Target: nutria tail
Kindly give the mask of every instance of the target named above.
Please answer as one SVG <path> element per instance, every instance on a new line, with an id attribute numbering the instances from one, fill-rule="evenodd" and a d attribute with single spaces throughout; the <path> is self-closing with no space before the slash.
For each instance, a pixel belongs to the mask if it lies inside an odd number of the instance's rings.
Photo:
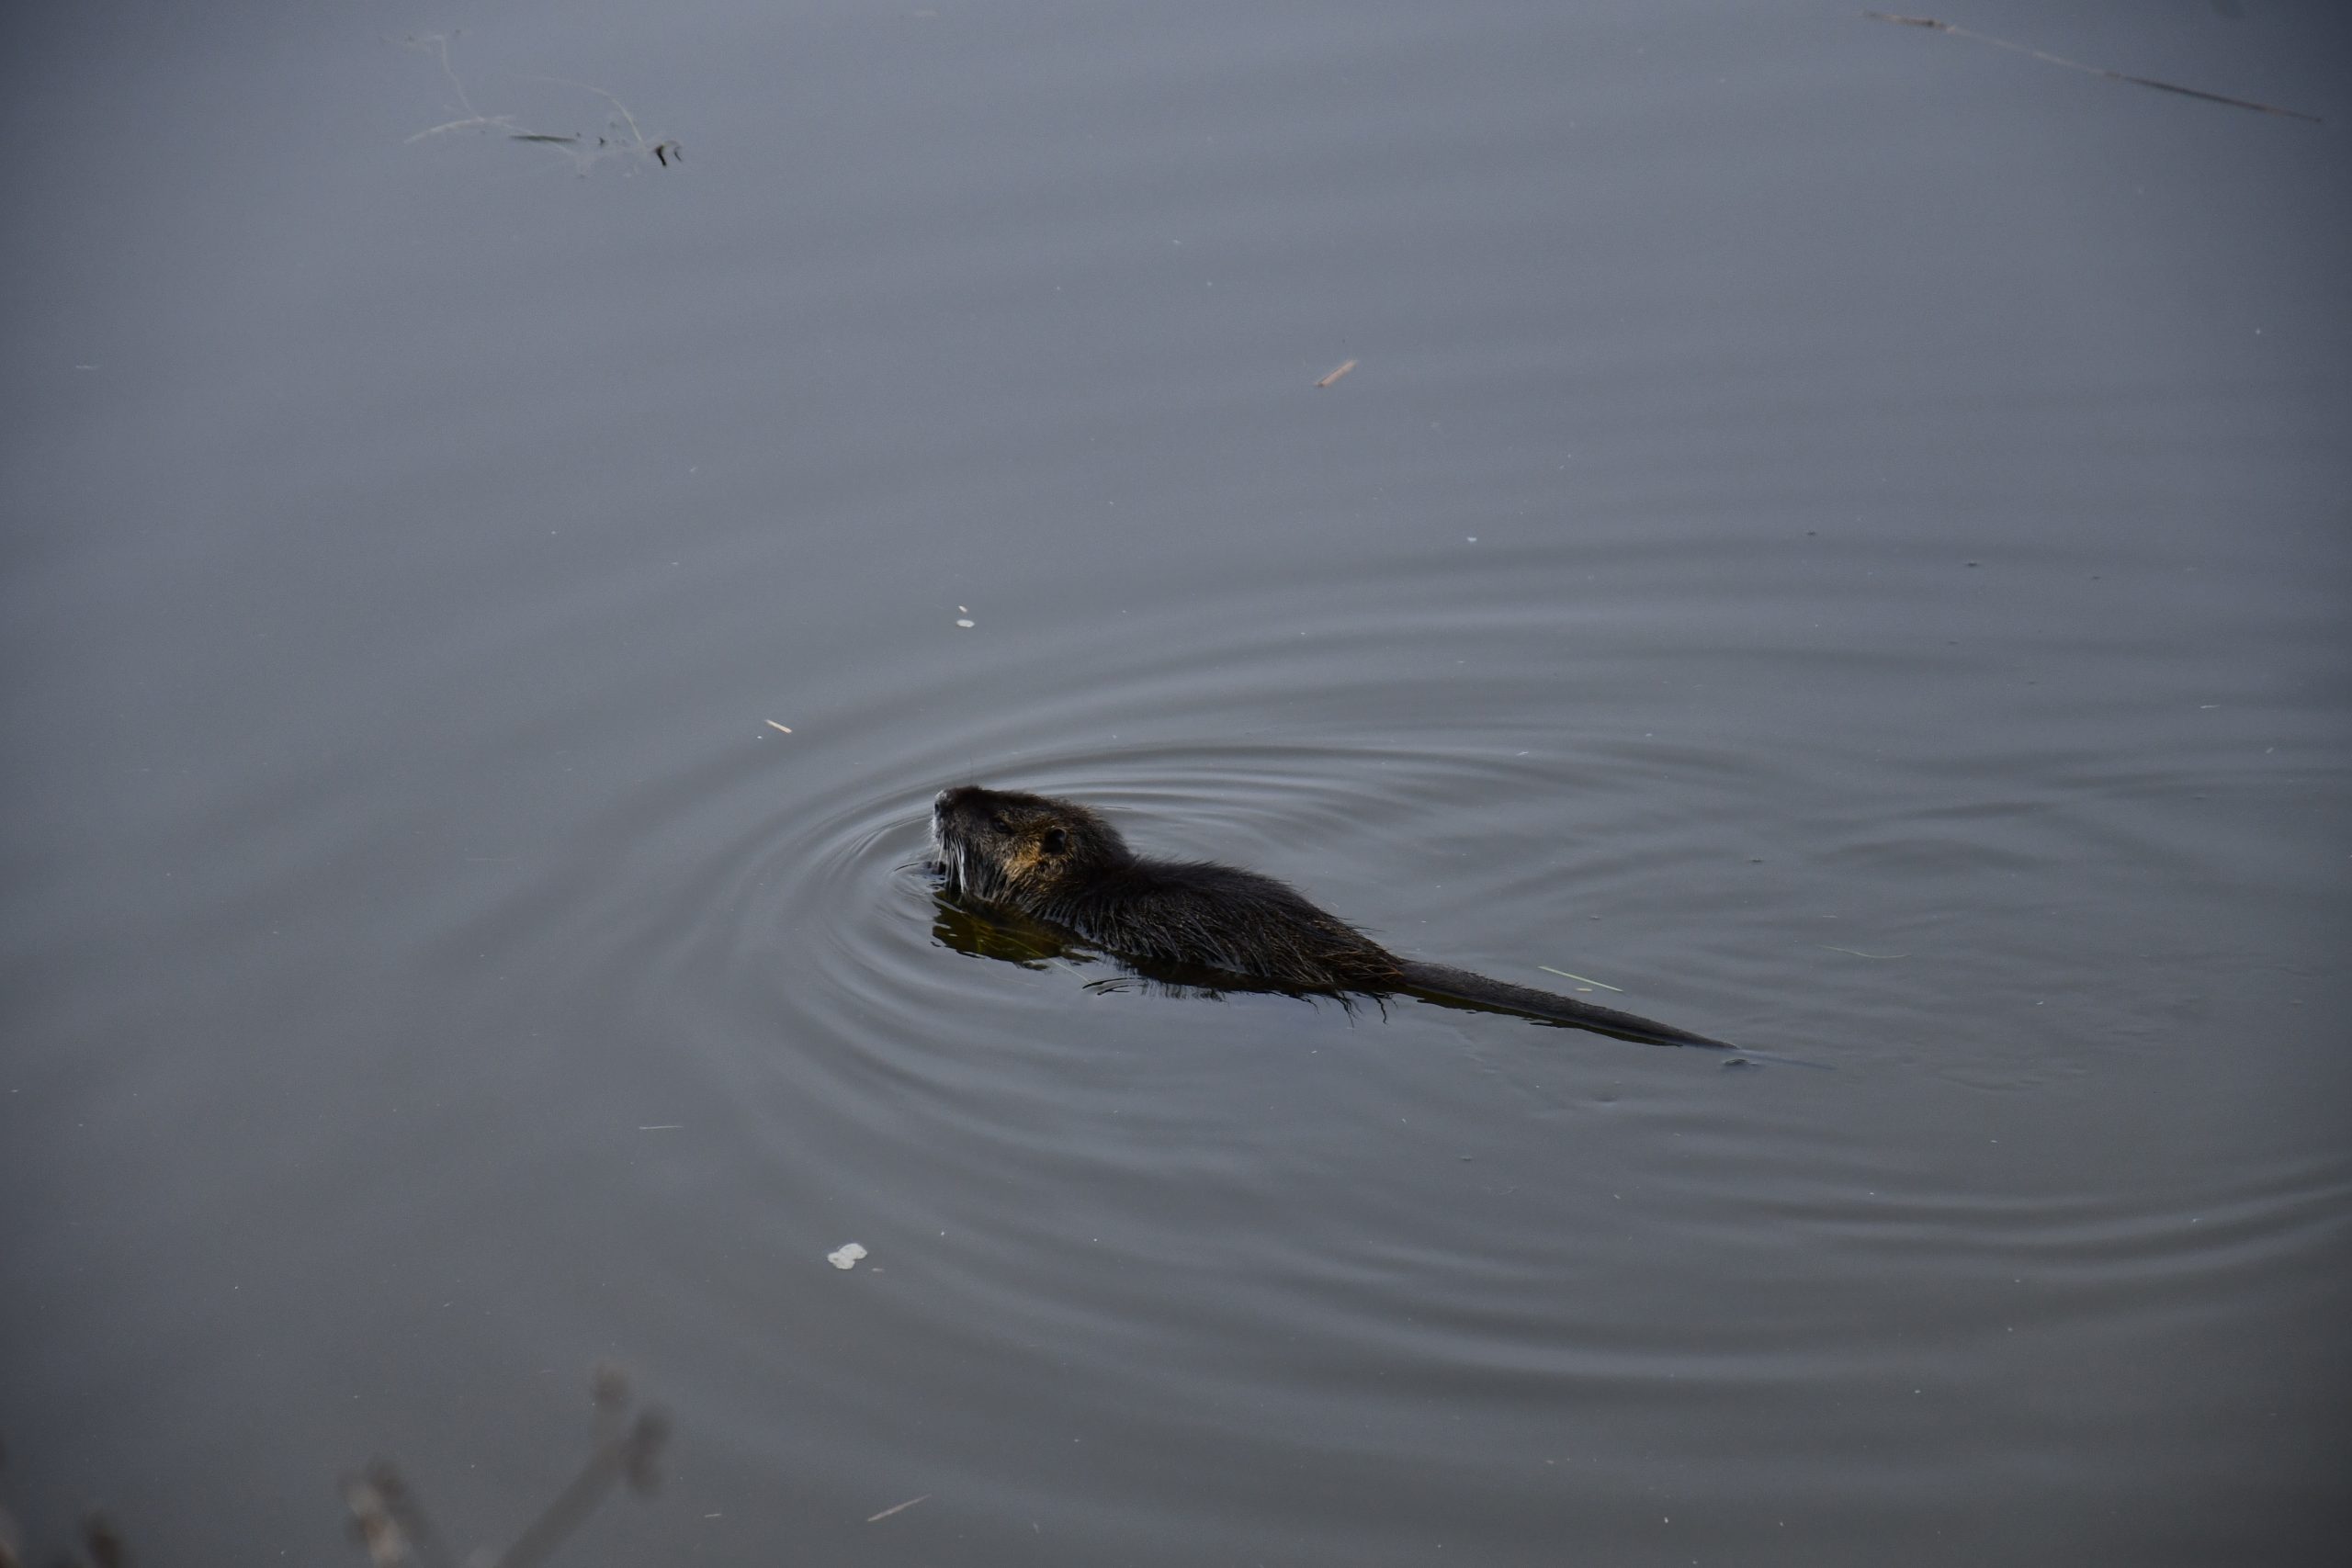
<path id="1" fill-rule="evenodd" d="M 1589 1030 L 1643 1043 L 1730 1050 L 1737 1048 L 1725 1043 L 1625 1012 L 1531 987 L 1518 986 L 1451 966 L 1405 960 L 1399 967 L 1402 988 L 1436 998 L 1462 1001 Z"/>

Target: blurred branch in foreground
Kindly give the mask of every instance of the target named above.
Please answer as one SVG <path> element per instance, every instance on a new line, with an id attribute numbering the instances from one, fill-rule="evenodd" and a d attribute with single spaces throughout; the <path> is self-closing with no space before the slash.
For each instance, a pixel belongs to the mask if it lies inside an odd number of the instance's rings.
<path id="1" fill-rule="evenodd" d="M 130 1559 L 121 1535 L 105 1514 L 90 1513 L 83 1520 L 78 1551 L 62 1553 L 51 1560 L 59 1568 L 129 1568 Z M 0 1568 L 22 1568 L 30 1560 L 15 1521 L 5 1506 L 0 1506 Z M 5 1471 L 7 1458 L 5 1445 L 0 1445 L 0 1471 Z"/>
<path id="2" fill-rule="evenodd" d="M 467 1559 L 468 1568 L 530 1568 L 546 1561 L 619 1484 L 648 1496 L 660 1486 L 659 1461 L 672 1427 L 667 1414 L 649 1407 L 629 1420 L 630 1392 L 626 1372 L 608 1362 L 596 1367 L 590 1382 L 595 1415 L 594 1449 L 577 1474 L 503 1554 L 479 1551 Z M 352 1515 L 354 1532 L 374 1568 L 456 1568 L 456 1564 L 413 1492 L 392 1464 L 379 1460 L 340 1483 L 344 1499 Z"/>

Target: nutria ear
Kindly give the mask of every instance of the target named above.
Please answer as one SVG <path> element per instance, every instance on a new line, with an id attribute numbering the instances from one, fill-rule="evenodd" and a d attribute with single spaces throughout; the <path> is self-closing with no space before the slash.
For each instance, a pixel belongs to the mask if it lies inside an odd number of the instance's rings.
<path id="1" fill-rule="evenodd" d="M 1043 852 L 1049 854 L 1061 854 L 1067 851 L 1068 839 L 1067 830 L 1059 827 L 1054 827 L 1046 829 L 1040 839 L 1040 846 Z"/>

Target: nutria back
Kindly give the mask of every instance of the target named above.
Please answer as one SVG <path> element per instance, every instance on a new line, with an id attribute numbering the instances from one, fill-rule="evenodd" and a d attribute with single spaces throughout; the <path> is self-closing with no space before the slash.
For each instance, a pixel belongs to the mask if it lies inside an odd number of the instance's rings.
<path id="1" fill-rule="evenodd" d="M 933 829 L 939 864 L 952 889 L 967 897 L 1016 908 L 1115 953 L 1167 965 L 1213 970 L 1305 990 L 1377 990 L 1401 984 L 1401 960 L 1274 877 L 1213 863 L 1164 861 L 1136 856 L 1102 817 L 1078 803 L 1029 794 L 961 786 L 942 792 L 933 806 Z"/>

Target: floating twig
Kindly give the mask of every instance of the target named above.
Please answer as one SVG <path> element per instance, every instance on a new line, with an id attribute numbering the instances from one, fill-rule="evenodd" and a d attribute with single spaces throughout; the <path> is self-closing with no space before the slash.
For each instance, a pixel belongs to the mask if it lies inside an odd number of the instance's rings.
<path id="1" fill-rule="evenodd" d="M 617 111 L 628 124 L 638 147 L 644 150 L 647 146 L 641 131 L 629 110 L 613 95 L 592 85 L 564 77 L 544 74 L 526 75 L 522 79 L 541 81 L 576 88 L 604 98 Z"/>
<path id="2" fill-rule="evenodd" d="M 498 129 L 511 131 L 514 122 L 512 116 L 502 115 L 495 117 L 476 117 L 446 122 L 415 133 L 405 139 L 405 142 L 410 144 L 449 131 L 463 130 Z"/>
<path id="3" fill-rule="evenodd" d="M 1940 32 L 2024 55 L 2044 62 L 2110 79 L 2228 106 L 2316 124 L 2324 123 L 2319 117 L 2299 111 L 2073 61 L 2025 45 L 1972 31 L 1935 18 L 1865 10 L 1864 18 Z"/>
<path id="4" fill-rule="evenodd" d="M 594 95 L 607 102 L 628 130 L 628 139 L 598 136 L 592 139 L 585 134 L 544 132 L 523 127 L 513 114 L 485 115 L 477 107 L 452 65 L 448 34 L 427 34 L 407 40 L 413 46 L 433 49 L 465 115 L 406 137 L 409 144 L 457 130 L 503 131 L 508 140 L 548 147 L 570 157 L 583 176 L 594 163 L 612 156 L 650 157 L 663 169 L 683 162 L 683 146 L 675 138 L 649 142 L 630 110 L 616 96 L 593 85 L 553 75 L 528 75 L 522 79 L 551 83 Z"/>
<path id="5" fill-rule="evenodd" d="M 893 1506 L 869 1517 L 865 1522 L 872 1523 L 880 1521 L 927 1500 L 931 1495 L 923 1495 Z"/>
<path id="6" fill-rule="evenodd" d="M 1906 958 L 1912 954 L 1907 953 L 1883 954 L 1874 954 L 1858 950 L 1828 944 L 1819 944 L 1828 951 L 1874 960 L 1886 960 Z"/>
<path id="7" fill-rule="evenodd" d="M 512 116 L 484 117 L 475 107 L 451 63 L 448 46 L 449 35 L 436 33 L 409 39 L 412 46 L 432 46 L 436 51 L 440 66 L 458 96 L 459 105 L 467 117 L 427 129 L 406 138 L 408 144 L 455 130 L 494 128 L 512 130 Z"/>
<path id="8" fill-rule="evenodd" d="M 765 720 L 767 725 L 784 734 L 789 735 L 793 733 L 790 728 L 774 720 Z"/>
<path id="9" fill-rule="evenodd" d="M 1356 359 L 1351 358 L 1343 362 L 1316 382 L 1315 386 L 1319 389 L 1329 387 L 1350 373 L 1359 364 Z"/>

